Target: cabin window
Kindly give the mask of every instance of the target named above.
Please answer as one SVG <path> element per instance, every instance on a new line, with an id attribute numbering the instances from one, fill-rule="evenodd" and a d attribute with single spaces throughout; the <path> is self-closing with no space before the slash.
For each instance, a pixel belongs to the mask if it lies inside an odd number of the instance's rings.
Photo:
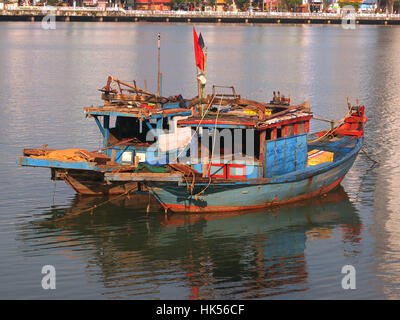
<path id="1" fill-rule="evenodd" d="M 282 127 L 277 127 L 277 139 L 278 139 L 282 137 Z"/>
<path id="2" fill-rule="evenodd" d="M 248 129 L 241 129 L 243 130 L 236 129 L 238 135 L 241 131 L 241 142 L 237 137 L 234 141 L 234 152 L 235 154 L 239 153 L 235 150 L 241 150 L 241 156 L 255 157 L 253 158 L 257 159 L 261 158 L 260 157 L 260 131 L 256 130 Z"/>
<path id="3" fill-rule="evenodd" d="M 141 142 L 144 143 L 146 142 L 146 137 L 149 129 L 145 123 L 140 124 L 139 118 L 129 117 L 123 117 L 117 116 L 115 122 L 115 126 L 110 129 L 110 133 L 109 142 L 111 144 L 117 144 L 120 140 L 136 138 Z"/>
<path id="4" fill-rule="evenodd" d="M 305 129 L 305 122 L 299 122 L 297 125 L 297 134 L 302 134 L 306 132 Z"/>
<path id="5" fill-rule="evenodd" d="M 213 158 L 227 158 L 248 156 L 259 159 L 260 155 L 260 131 L 249 129 L 217 129 L 217 133 L 215 135 L 217 140 L 214 142 L 214 129 L 208 130 L 204 129 L 202 134 L 198 134 L 198 148 L 197 155 L 202 158 L 209 157 L 213 154 Z"/>
<path id="6" fill-rule="evenodd" d="M 294 125 L 292 124 L 290 124 L 286 126 L 286 132 L 285 136 L 287 137 L 295 135 L 294 134 Z"/>
<path id="7" fill-rule="evenodd" d="M 170 118 L 168 117 L 164 117 L 162 121 L 162 126 L 163 130 L 169 131 L 170 129 Z"/>
<path id="8" fill-rule="evenodd" d="M 265 140 L 267 140 L 267 141 L 272 139 L 272 130 L 273 129 L 269 128 L 265 130 L 266 134 L 265 132 Z"/>

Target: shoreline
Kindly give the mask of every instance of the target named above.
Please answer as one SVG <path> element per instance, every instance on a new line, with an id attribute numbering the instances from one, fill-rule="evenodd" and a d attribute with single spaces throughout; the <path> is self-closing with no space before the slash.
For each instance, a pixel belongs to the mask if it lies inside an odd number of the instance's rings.
<path id="1" fill-rule="evenodd" d="M 33 9 L 22 9 L 0 10 L 0 21 L 26 21 L 37 22 L 42 21 L 46 15 L 51 14 L 55 17 L 56 21 L 67 22 L 150 22 L 179 23 L 213 23 L 222 24 L 226 23 L 247 24 L 342 24 L 344 20 L 354 24 L 363 25 L 400 25 L 400 15 L 392 15 L 388 16 L 381 14 L 359 14 L 351 16 L 345 16 L 338 14 L 325 14 L 317 13 L 313 14 L 297 13 L 277 13 L 257 12 L 253 13 L 243 12 L 178 12 L 170 11 L 166 12 L 160 11 L 156 12 L 146 11 L 110 10 L 99 10 L 98 8 L 86 9 L 58 8 L 50 12 L 50 8 L 37 8 Z"/>

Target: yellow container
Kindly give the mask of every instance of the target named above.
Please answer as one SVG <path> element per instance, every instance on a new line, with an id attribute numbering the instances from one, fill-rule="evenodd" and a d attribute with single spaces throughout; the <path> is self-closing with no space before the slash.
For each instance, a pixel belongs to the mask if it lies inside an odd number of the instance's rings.
<path id="1" fill-rule="evenodd" d="M 308 153 L 308 164 L 309 166 L 316 165 L 327 162 L 333 162 L 333 159 L 334 153 L 332 152 L 315 149 L 309 152 Z"/>
<path id="2" fill-rule="evenodd" d="M 257 111 L 249 109 L 246 109 L 244 110 L 246 114 L 251 115 L 257 115 L 258 113 Z M 270 116 L 272 111 L 271 109 L 265 109 L 265 115 Z"/>

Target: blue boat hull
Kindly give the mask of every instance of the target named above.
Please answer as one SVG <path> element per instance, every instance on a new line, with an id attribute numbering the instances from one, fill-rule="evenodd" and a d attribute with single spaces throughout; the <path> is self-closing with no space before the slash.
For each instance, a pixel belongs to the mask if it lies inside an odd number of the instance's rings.
<path id="1" fill-rule="evenodd" d="M 291 174 L 269 179 L 264 179 L 261 181 L 247 181 L 232 183 L 228 183 L 196 184 L 192 193 L 188 192 L 188 188 L 185 184 L 181 184 L 161 182 L 153 182 L 147 185 L 153 194 L 162 205 L 166 209 L 176 212 L 209 212 L 232 211 L 259 208 L 288 203 L 314 197 L 328 192 L 338 186 L 352 166 L 362 145 L 363 138 L 357 140 L 353 150 L 337 162 L 310 167 L 306 170 L 295 172 Z"/>

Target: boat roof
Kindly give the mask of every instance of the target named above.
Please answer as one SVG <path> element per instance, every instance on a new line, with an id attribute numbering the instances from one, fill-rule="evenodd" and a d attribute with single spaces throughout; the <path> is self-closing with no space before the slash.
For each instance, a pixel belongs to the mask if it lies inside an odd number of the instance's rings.
<path id="1" fill-rule="evenodd" d="M 101 93 L 101 98 L 104 102 L 103 106 L 84 107 L 84 113 L 88 116 L 112 116 L 131 117 L 143 119 L 169 117 L 177 115 L 185 116 L 192 115 L 189 106 L 192 100 L 186 100 L 180 95 L 171 96 L 167 98 L 138 87 L 135 80 L 131 83 L 114 78 L 109 75 L 106 85 L 100 89 Z"/>
<path id="2" fill-rule="evenodd" d="M 310 120 L 312 117 L 312 113 L 309 108 L 309 103 L 304 103 L 299 105 L 277 104 L 268 104 L 256 102 L 251 100 L 234 99 L 230 101 L 220 101 L 216 103 L 211 103 L 208 107 L 204 115 L 198 114 L 189 117 L 183 120 L 178 121 L 179 126 L 231 128 L 252 128 L 260 130 L 277 126 L 287 124 Z"/>
<path id="3" fill-rule="evenodd" d="M 197 97 L 186 101 L 181 95 L 172 96 L 167 98 L 150 92 L 145 89 L 138 88 L 134 80 L 132 84 L 109 76 L 106 85 L 101 90 L 101 97 L 104 102 L 104 106 L 90 107 L 83 108 L 86 116 L 111 116 L 132 117 L 142 119 L 153 119 L 176 116 L 188 116 L 184 119 L 177 122 L 179 126 L 195 126 L 227 128 L 255 128 L 261 130 L 279 125 L 309 120 L 312 116 L 308 102 L 298 105 L 290 105 L 290 99 L 278 93 L 273 92 L 273 99 L 268 103 L 241 98 L 236 92 L 234 87 L 218 86 L 213 86 L 211 95 L 201 98 Z M 230 89 L 233 93 L 217 92 L 216 89 Z"/>
<path id="4" fill-rule="evenodd" d="M 86 116 L 110 116 L 133 117 L 141 119 L 159 118 L 177 116 L 177 115 L 184 116 L 188 116 L 192 114 L 191 110 L 188 108 L 180 108 L 178 103 L 168 103 L 158 107 L 146 104 L 140 104 L 137 106 L 130 105 L 116 106 L 109 106 L 87 107 L 84 108 L 84 112 Z"/>

